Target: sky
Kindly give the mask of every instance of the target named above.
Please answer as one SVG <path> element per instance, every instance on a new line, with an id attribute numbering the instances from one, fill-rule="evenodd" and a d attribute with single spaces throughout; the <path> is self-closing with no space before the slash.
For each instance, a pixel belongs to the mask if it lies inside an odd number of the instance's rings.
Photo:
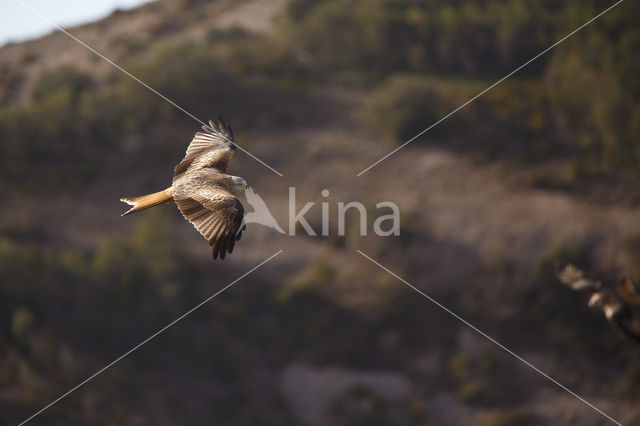
<path id="1" fill-rule="evenodd" d="M 49 22 L 38 16 L 24 6 L 20 2 L 25 3 L 60 26 L 64 27 L 71 26 L 99 19 L 108 15 L 117 8 L 131 8 L 150 0 L 8 0 L 0 0 L 0 46 L 12 41 L 21 41 L 26 39 L 35 38 L 53 31 L 55 27 Z"/>

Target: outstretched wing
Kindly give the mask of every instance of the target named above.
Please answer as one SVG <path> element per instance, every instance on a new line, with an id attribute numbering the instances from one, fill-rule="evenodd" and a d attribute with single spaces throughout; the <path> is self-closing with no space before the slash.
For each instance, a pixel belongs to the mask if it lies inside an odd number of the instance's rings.
<path id="1" fill-rule="evenodd" d="M 219 256 L 223 260 L 227 252 L 232 253 L 236 240 L 240 239 L 244 226 L 242 222 L 244 213 L 244 208 L 238 199 L 231 193 L 220 187 L 214 186 L 206 188 L 199 188 L 189 193 L 187 197 L 175 199 L 176 203 L 183 216 L 208 240 L 212 250 L 214 260 Z"/>
<path id="2" fill-rule="evenodd" d="M 601 289 L 602 285 L 600 281 L 595 281 L 585 278 L 583 272 L 572 264 L 568 264 L 561 270 L 557 274 L 558 279 L 564 284 L 573 290 L 587 292 L 594 292 Z"/>
<path id="3" fill-rule="evenodd" d="M 174 169 L 174 181 L 188 171 L 201 169 L 206 167 L 217 169 L 222 173 L 226 173 L 229 161 L 236 149 L 232 130 L 220 117 L 218 122 L 209 121 L 209 125 L 203 125 L 204 132 L 197 132 L 188 147 L 184 158 Z"/>

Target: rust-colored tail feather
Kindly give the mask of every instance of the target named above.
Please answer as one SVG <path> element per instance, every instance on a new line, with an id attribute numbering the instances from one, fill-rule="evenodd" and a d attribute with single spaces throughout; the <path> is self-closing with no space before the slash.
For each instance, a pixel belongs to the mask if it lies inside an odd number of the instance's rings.
<path id="1" fill-rule="evenodd" d="M 122 214 L 123 216 L 165 203 L 173 202 L 173 188 L 170 187 L 165 190 L 150 194 L 128 198 L 122 198 L 121 201 L 133 206 L 131 209 Z"/>

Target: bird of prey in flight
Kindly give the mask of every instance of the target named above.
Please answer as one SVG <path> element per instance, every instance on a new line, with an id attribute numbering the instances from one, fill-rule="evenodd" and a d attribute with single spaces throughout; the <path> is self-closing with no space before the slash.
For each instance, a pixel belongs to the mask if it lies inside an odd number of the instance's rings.
<path id="1" fill-rule="evenodd" d="M 588 306 L 592 308 L 602 310 L 608 321 L 623 335 L 640 343 L 640 295 L 631 281 L 627 278 L 623 278 L 619 284 L 613 288 L 605 286 L 599 281 L 595 281 L 585 278 L 583 272 L 573 265 L 567 265 L 558 272 L 558 279 L 564 284 L 573 290 L 587 293 L 591 295 Z"/>
<path id="2" fill-rule="evenodd" d="M 203 125 L 204 132 L 197 132 L 188 147 L 184 158 L 174 169 L 172 185 L 163 191 L 131 198 L 122 198 L 121 201 L 133 206 L 123 216 L 162 204 L 175 202 L 182 215 L 209 241 L 214 259 L 224 259 L 227 252 L 232 253 L 236 241 L 240 239 L 242 232 L 246 227 L 243 221 L 244 209 L 237 196 L 247 188 L 247 183 L 243 178 L 227 174 L 228 164 L 236 149 L 232 130 L 220 117 L 218 122 L 209 121 L 209 125 Z"/>

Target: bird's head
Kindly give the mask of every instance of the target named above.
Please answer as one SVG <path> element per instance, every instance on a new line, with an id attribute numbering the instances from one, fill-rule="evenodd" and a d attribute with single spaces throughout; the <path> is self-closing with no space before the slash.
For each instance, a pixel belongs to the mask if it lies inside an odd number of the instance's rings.
<path id="1" fill-rule="evenodd" d="M 228 179 L 230 179 L 231 187 L 234 194 L 238 194 L 243 192 L 247 187 L 248 186 L 247 182 L 243 178 L 236 176 L 232 176 Z"/>

